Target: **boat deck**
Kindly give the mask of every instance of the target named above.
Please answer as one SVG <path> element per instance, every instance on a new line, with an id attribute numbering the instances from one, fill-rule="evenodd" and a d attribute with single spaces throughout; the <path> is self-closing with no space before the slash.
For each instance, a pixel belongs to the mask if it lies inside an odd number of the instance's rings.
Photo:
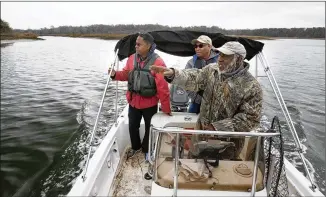
<path id="1" fill-rule="evenodd" d="M 140 152 L 141 153 L 138 153 L 133 157 L 127 160 L 126 157 L 126 153 L 124 156 L 117 175 L 116 174 L 115 181 L 116 185 L 113 194 L 113 196 L 150 196 L 151 190 L 151 180 L 148 180 L 144 179 L 144 174 L 148 171 L 148 167 L 149 163 L 145 163 L 145 161 L 144 154 Z"/>

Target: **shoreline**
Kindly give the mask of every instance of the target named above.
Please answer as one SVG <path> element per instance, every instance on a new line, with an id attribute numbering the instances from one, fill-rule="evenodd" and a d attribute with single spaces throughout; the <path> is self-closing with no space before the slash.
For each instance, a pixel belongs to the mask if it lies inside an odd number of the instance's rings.
<path id="1" fill-rule="evenodd" d="M 60 37 L 81 38 L 90 38 L 106 40 L 119 40 L 128 35 L 130 34 L 77 34 L 55 34 L 43 35 L 39 35 L 32 33 L 7 33 L 5 34 L 1 34 L 0 40 L 2 41 L 7 40 L 19 40 L 23 39 L 34 40 L 46 40 L 42 38 L 38 38 L 41 36 L 50 36 Z M 302 39 L 321 40 L 325 40 L 325 38 L 310 38 L 290 37 L 277 37 L 259 36 L 239 35 L 227 35 L 225 36 L 236 37 L 240 37 L 255 40 L 269 40 L 290 39 Z M 1 44 L 2 48 L 3 44 Z"/>
<path id="2" fill-rule="evenodd" d="M 81 38 L 90 38 L 108 40 L 119 40 L 128 35 L 130 34 L 50 34 L 48 35 L 39 35 L 42 36 L 49 36 L 62 37 Z M 225 36 L 238 37 L 246 38 L 254 40 L 270 40 L 289 39 L 302 39 L 321 40 L 325 40 L 325 38 L 309 38 L 291 37 L 275 37 L 261 36 L 257 36 L 239 35 L 227 35 Z"/>
<path id="3" fill-rule="evenodd" d="M 307 38 L 293 37 L 277 37 L 277 39 L 301 39 L 316 40 L 325 40 L 325 38 Z"/>
<path id="4" fill-rule="evenodd" d="M 1 33 L 0 39 L 1 41 L 6 40 L 18 40 L 22 39 L 35 40 L 46 40 L 42 38 L 39 38 L 39 35 L 32 33 Z"/>
<path id="5" fill-rule="evenodd" d="M 0 47 L 5 47 L 10 46 L 14 44 L 14 42 L 9 42 L 11 43 L 2 43 L 1 42 Z"/>
<path id="6" fill-rule="evenodd" d="M 57 34 L 51 34 L 49 35 L 40 35 L 43 36 L 50 36 L 63 37 L 82 38 L 91 38 L 107 40 L 119 40 L 128 35 L 130 34 L 61 34 L 63 35 Z M 256 40 L 273 40 L 277 39 L 277 38 L 262 36 L 247 36 L 243 35 L 239 36 L 235 35 L 228 35 L 226 36 L 237 37 L 241 37 Z"/>
<path id="7" fill-rule="evenodd" d="M 42 36 L 48 36 L 63 37 L 80 38 L 91 38 L 107 40 L 119 40 L 124 37 L 128 35 L 129 34 L 51 34 L 47 35 L 39 35 Z"/>

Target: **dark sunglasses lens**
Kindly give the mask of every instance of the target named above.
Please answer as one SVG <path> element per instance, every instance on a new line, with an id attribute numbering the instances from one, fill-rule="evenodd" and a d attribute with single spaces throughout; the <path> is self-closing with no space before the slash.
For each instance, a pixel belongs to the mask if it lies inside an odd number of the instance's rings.
<path id="1" fill-rule="evenodd" d="M 203 48 L 203 44 L 198 44 L 200 45 L 194 45 L 194 48 L 200 47 L 198 48 Z"/>

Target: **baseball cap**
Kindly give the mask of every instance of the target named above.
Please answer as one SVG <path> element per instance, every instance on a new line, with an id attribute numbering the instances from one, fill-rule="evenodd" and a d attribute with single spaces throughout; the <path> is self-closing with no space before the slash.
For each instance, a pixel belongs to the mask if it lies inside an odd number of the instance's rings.
<path id="1" fill-rule="evenodd" d="M 198 42 L 205 44 L 208 44 L 212 46 L 212 41 L 209 37 L 205 35 L 203 35 L 199 36 L 197 39 L 193 39 L 191 42 L 191 44 L 195 45 L 197 41 Z"/>
<path id="2" fill-rule="evenodd" d="M 244 46 L 240 43 L 236 41 L 231 41 L 224 44 L 224 45 L 218 48 L 215 48 L 215 50 L 222 52 L 222 53 L 227 55 L 238 54 L 245 58 L 246 56 L 246 50 Z"/>

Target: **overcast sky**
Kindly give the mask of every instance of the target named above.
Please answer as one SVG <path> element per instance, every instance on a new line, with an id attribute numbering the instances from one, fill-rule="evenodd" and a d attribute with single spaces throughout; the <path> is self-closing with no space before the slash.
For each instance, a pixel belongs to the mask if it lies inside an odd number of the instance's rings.
<path id="1" fill-rule="evenodd" d="M 67 25 L 76 26 L 84 26 L 94 24 L 157 24 L 173 26 L 217 26 L 227 29 L 244 29 L 267 28 L 315 27 L 325 27 L 325 2 L 1 2 L 1 18 L 9 23 L 12 28 L 17 29 L 36 29 L 53 26 L 55 27 Z"/>

